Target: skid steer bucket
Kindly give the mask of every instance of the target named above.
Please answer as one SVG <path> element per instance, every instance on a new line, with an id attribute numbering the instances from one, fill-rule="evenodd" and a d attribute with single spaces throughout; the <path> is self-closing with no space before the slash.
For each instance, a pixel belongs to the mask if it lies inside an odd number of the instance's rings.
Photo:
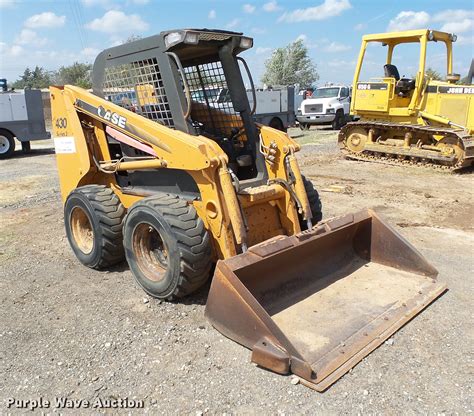
<path id="1" fill-rule="evenodd" d="M 291 372 L 299 376 L 303 383 L 320 392 L 327 388 L 414 316 L 446 290 L 446 286 L 436 280 L 437 272 L 415 248 L 370 209 L 320 223 L 312 229 L 291 237 L 279 236 L 252 247 L 246 253 L 218 262 L 206 307 L 206 316 L 221 333 L 252 350 L 252 362 L 282 374 Z"/>

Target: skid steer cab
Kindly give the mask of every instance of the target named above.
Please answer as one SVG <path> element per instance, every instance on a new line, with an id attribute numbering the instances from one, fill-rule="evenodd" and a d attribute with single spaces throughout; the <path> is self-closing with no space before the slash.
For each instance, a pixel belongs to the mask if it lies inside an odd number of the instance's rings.
<path id="1" fill-rule="evenodd" d="M 93 94 L 74 86 L 51 87 L 53 124 L 66 232 L 73 251 L 84 265 L 97 269 L 106 268 L 126 259 L 138 284 L 151 296 L 171 300 L 193 293 L 207 281 L 216 265 L 205 314 L 220 332 L 251 349 L 253 362 L 279 373 L 294 372 L 312 387 L 322 391 L 440 294 L 446 287 L 436 281 L 437 272 L 415 249 L 370 210 L 323 222 L 319 197 L 311 181 L 302 176 L 295 154 L 300 146 L 281 131 L 254 123 L 244 82 L 254 86 L 246 62 L 238 55 L 252 46 L 253 40 L 233 31 L 188 29 L 171 31 L 106 50 L 98 55 L 93 68 Z M 226 89 L 230 99 L 216 100 L 209 92 Z M 343 355 L 339 350 L 342 344 L 346 345 Z"/>

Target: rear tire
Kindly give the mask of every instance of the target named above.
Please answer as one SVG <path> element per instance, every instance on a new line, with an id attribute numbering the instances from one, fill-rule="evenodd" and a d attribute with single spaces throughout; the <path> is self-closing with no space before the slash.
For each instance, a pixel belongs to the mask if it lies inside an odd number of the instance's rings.
<path id="1" fill-rule="evenodd" d="M 64 216 L 66 232 L 70 245 L 79 261 L 90 268 L 101 269 L 121 262 L 124 258 L 122 229 L 125 210 L 119 199 L 111 189 L 105 186 L 95 185 L 89 185 L 75 189 L 67 198 L 64 209 Z"/>
<path id="2" fill-rule="evenodd" d="M 269 127 L 282 131 L 285 131 L 283 123 L 280 118 L 276 117 L 273 117 L 269 124 Z"/>
<path id="3" fill-rule="evenodd" d="M 0 129 L 0 159 L 6 159 L 12 156 L 15 150 L 15 142 L 14 137 L 12 133 L 6 130 Z"/>
<path id="4" fill-rule="evenodd" d="M 145 198 L 133 205 L 127 213 L 124 226 L 124 240 L 125 254 L 129 265 L 138 284 L 150 295 L 157 298 L 170 300 L 183 297 L 197 290 L 208 280 L 212 264 L 211 247 L 210 239 L 203 222 L 197 214 L 193 206 L 176 196 L 168 194 L 159 195 Z"/>
<path id="5" fill-rule="evenodd" d="M 302 177 L 310 205 L 312 214 L 312 221 L 313 225 L 314 225 L 322 220 L 322 204 L 318 192 L 315 188 L 312 182 L 302 175 Z"/>

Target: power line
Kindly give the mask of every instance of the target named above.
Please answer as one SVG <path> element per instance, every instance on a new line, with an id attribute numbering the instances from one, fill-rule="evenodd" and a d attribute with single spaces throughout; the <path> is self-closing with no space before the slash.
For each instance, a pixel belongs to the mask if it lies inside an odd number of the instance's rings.
<path id="1" fill-rule="evenodd" d="M 83 50 L 85 47 L 85 45 L 80 24 L 79 19 L 76 13 L 78 12 L 75 9 L 75 4 L 74 0 L 69 0 L 69 5 L 72 13 L 74 24 L 75 24 L 79 39 Z"/>

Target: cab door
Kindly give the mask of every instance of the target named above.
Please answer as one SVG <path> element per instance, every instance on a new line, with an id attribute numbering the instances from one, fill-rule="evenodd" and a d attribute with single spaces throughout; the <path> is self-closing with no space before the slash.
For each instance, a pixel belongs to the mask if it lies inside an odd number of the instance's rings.
<path id="1" fill-rule="evenodd" d="M 350 110 L 350 92 L 349 88 L 345 87 L 342 87 L 340 91 L 340 100 L 343 107 L 344 113 L 345 114 L 349 114 Z"/>

